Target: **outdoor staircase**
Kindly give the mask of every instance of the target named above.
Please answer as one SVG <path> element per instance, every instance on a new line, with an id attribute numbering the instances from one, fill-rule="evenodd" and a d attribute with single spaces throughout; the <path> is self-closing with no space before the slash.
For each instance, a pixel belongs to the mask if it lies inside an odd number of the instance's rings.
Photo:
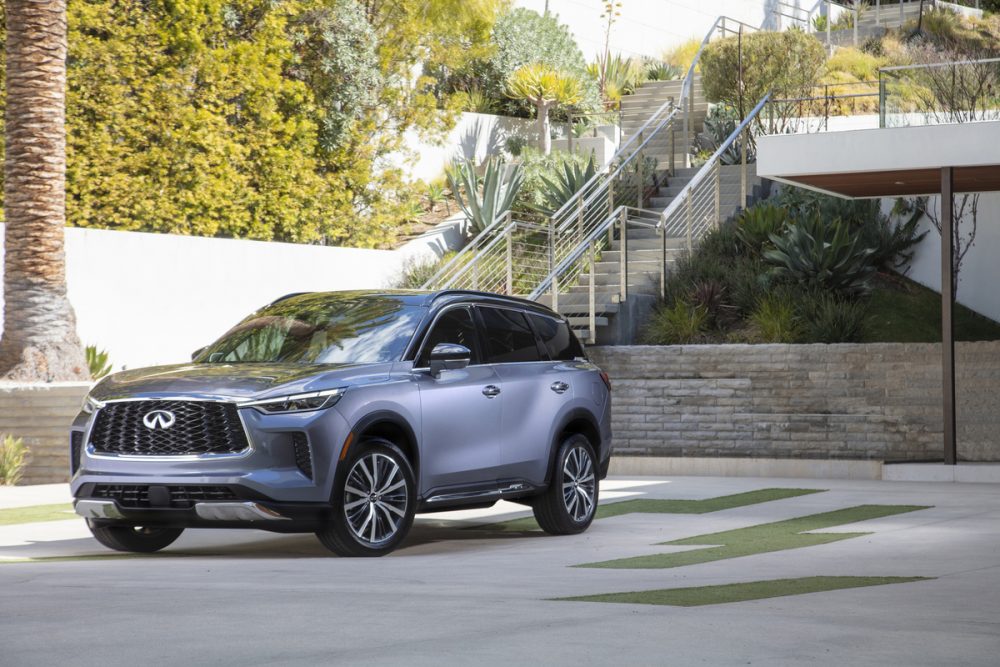
<path id="1" fill-rule="evenodd" d="M 561 290 L 558 299 L 557 310 L 566 317 L 579 338 L 604 343 L 603 330 L 620 310 L 621 280 L 621 235 L 610 242 L 594 264 L 596 331 L 592 337 L 589 329 L 590 289 L 590 270 L 583 269 L 576 284 Z M 627 294 L 661 298 L 661 275 L 668 275 L 672 266 L 688 249 L 687 239 L 674 237 L 662 238 L 659 231 L 647 226 L 626 225 L 627 279 Z M 740 165 L 720 166 L 719 189 L 719 221 L 729 220 L 747 205 L 740 197 L 742 187 L 741 182 Z M 666 209 L 672 201 L 696 175 L 700 168 L 678 168 L 673 176 L 664 176 L 665 182 L 649 200 L 651 208 L 658 210 Z M 763 182 L 756 176 L 755 163 L 748 166 L 747 198 L 752 200 Z M 631 222 L 656 222 L 638 211 L 629 218 Z M 551 295 L 543 294 L 537 300 L 551 308 L 552 302 Z"/>
<path id="2" fill-rule="evenodd" d="M 876 3 L 872 0 L 862 12 L 858 21 L 856 31 L 852 28 L 831 29 L 830 36 L 830 47 L 859 45 L 870 37 L 883 35 L 888 28 L 898 28 L 918 18 L 920 11 L 920 0 L 905 0 L 892 4 Z M 789 24 L 800 27 L 827 45 L 827 30 L 815 31 L 813 19 L 820 15 L 823 3 L 816 4 L 811 11 L 788 0 L 777 0 L 774 12 L 782 18 L 785 25 Z M 834 2 L 842 11 L 851 12 L 851 7 L 841 2 Z M 926 2 L 924 8 L 925 13 L 931 10 L 933 2 Z"/>
<path id="3" fill-rule="evenodd" d="M 679 80 L 647 82 L 641 85 L 633 94 L 621 97 L 621 129 L 623 143 L 633 137 L 656 110 L 666 101 L 673 101 L 674 105 L 679 105 L 682 97 L 683 78 Z M 650 142 L 646 154 L 656 160 L 656 170 L 667 170 L 673 165 L 677 167 L 685 167 L 685 145 L 682 128 L 678 128 L 671 136 L 656 136 Z M 704 96 L 700 74 L 694 74 L 693 82 L 689 132 L 692 143 L 694 137 L 703 130 L 704 122 L 708 112 L 708 102 Z"/>

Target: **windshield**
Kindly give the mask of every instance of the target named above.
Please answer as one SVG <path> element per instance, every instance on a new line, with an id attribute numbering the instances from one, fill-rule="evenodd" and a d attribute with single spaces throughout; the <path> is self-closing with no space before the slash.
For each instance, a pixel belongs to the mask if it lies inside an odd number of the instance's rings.
<path id="1" fill-rule="evenodd" d="M 199 363 L 244 363 L 277 362 L 310 364 L 387 362 L 399 360 L 425 311 L 425 307 L 404 305 L 399 299 L 383 296 L 362 296 L 340 297 L 329 294 L 307 294 L 288 298 L 258 311 L 237 325 L 198 355 L 195 361 Z"/>

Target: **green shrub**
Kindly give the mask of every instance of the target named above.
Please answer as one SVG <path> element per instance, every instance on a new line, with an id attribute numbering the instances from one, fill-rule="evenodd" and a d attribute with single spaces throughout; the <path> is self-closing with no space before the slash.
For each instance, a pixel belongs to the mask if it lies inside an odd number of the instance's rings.
<path id="1" fill-rule="evenodd" d="M 772 247 L 770 236 L 783 234 L 789 221 L 789 217 L 787 209 L 769 202 L 763 202 L 743 211 L 737 219 L 736 232 L 738 238 L 750 253 L 759 255 L 763 249 Z"/>
<path id="2" fill-rule="evenodd" d="M 109 362 L 109 355 L 107 351 L 103 350 L 99 350 L 93 345 L 89 345 L 85 347 L 85 355 L 89 370 L 90 375 L 93 380 L 98 380 L 109 374 L 112 370 L 112 366 Z"/>
<path id="3" fill-rule="evenodd" d="M 870 81 L 878 78 L 878 68 L 887 64 L 884 59 L 863 50 L 847 47 L 840 47 L 826 63 L 827 72 L 843 71 L 848 73 L 860 81 Z"/>
<path id="4" fill-rule="evenodd" d="M 684 42 L 664 53 L 663 58 L 664 62 L 670 66 L 677 68 L 681 72 L 680 77 L 686 76 L 690 68 L 695 56 L 701 47 L 701 38 L 693 38 Z M 700 67 L 695 70 L 700 70 Z"/>
<path id="5" fill-rule="evenodd" d="M 702 341 L 708 326 L 708 314 L 703 308 L 691 305 L 683 301 L 678 301 L 672 306 L 663 306 L 655 311 L 644 332 L 644 338 L 648 343 L 661 345 L 688 344 Z"/>
<path id="6" fill-rule="evenodd" d="M 0 485 L 15 485 L 20 481 L 26 461 L 26 457 L 29 452 L 22 439 L 7 435 L 0 438 Z"/>
<path id="7" fill-rule="evenodd" d="M 924 213 L 923 205 L 910 205 L 901 199 L 896 202 L 894 212 L 898 215 L 909 215 L 908 219 L 895 224 L 888 218 L 881 215 L 867 222 L 860 227 L 859 234 L 863 245 L 874 249 L 872 261 L 877 268 L 884 271 L 895 270 L 905 274 L 914 252 L 913 248 L 928 234 L 929 230 L 917 233 L 919 223 Z"/>
<path id="8" fill-rule="evenodd" d="M 763 343 L 796 343 L 802 336 L 802 322 L 796 311 L 794 302 L 787 290 L 777 290 L 764 295 L 759 301 L 749 318 L 753 339 Z"/>
<path id="9" fill-rule="evenodd" d="M 746 113 L 768 92 L 772 92 L 774 97 L 784 99 L 808 96 L 822 72 L 826 58 L 824 48 L 815 37 L 798 30 L 780 32 L 762 32 L 747 34 L 742 37 L 743 92 L 742 100 L 739 93 L 740 65 L 737 37 L 730 37 L 713 42 L 706 46 L 699 61 L 705 94 L 710 101 L 724 103 L 737 109 L 742 101 Z"/>
<path id="10" fill-rule="evenodd" d="M 693 306 L 704 311 L 707 316 L 707 325 L 725 329 L 739 320 L 739 310 L 728 301 L 728 287 L 723 283 L 716 281 L 702 281 L 692 285 L 689 294 L 690 301 Z"/>
<path id="11" fill-rule="evenodd" d="M 436 260 L 423 260 L 412 258 L 404 263 L 402 273 L 394 282 L 396 287 L 402 289 L 419 289 L 445 265 L 454 258 L 457 252 L 451 251 Z"/>
<path id="12" fill-rule="evenodd" d="M 847 343 L 862 342 L 865 338 L 868 315 L 868 302 L 864 300 L 851 300 L 830 293 L 804 292 L 798 300 L 798 312 L 802 328 L 802 336 L 805 341 L 819 343 Z"/>
<path id="13" fill-rule="evenodd" d="M 764 259 L 773 266 L 771 273 L 775 278 L 796 283 L 805 288 L 831 290 L 851 295 L 868 294 L 871 289 L 871 283 L 876 271 L 872 258 L 875 249 L 864 246 L 860 237 L 852 233 L 849 226 L 839 220 L 827 222 L 816 215 L 789 226 L 783 235 L 770 236 L 774 248 L 763 252 Z"/>
<path id="14" fill-rule="evenodd" d="M 703 236 L 698 248 L 698 252 L 724 259 L 737 258 L 743 254 L 736 225 L 730 222 L 726 222 L 711 230 Z"/>

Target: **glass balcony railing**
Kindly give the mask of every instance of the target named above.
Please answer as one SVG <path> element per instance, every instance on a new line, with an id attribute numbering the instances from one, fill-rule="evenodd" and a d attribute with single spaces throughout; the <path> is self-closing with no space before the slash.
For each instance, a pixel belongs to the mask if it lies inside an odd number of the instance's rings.
<path id="1" fill-rule="evenodd" d="M 984 59 L 880 68 L 879 77 L 879 127 L 900 127 L 1000 120 L 1000 58 Z"/>

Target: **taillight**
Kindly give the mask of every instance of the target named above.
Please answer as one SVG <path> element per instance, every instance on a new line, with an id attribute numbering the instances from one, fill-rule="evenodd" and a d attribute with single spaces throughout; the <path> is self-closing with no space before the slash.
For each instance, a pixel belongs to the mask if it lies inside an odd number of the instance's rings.
<path id="1" fill-rule="evenodd" d="M 612 388 L 610 379 L 607 373 L 601 370 L 600 376 L 607 388 L 610 393 Z"/>

